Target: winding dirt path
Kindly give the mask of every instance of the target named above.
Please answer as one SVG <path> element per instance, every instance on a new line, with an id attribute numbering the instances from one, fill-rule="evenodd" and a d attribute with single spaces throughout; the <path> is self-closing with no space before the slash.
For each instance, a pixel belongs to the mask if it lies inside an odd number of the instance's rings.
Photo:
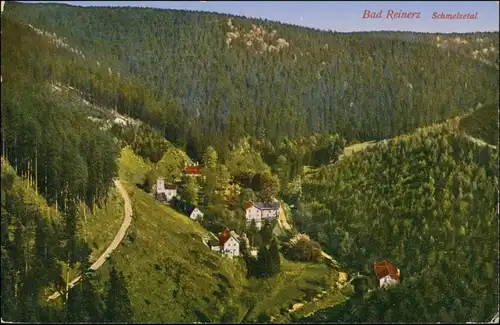
<path id="1" fill-rule="evenodd" d="M 95 271 L 99 269 L 106 261 L 111 255 L 114 250 L 116 249 L 123 239 L 125 235 L 128 228 L 130 227 L 132 219 L 132 207 L 130 199 L 125 189 L 119 180 L 114 180 L 115 185 L 121 194 L 124 200 L 124 219 L 122 224 L 114 239 L 105 251 L 90 267 L 90 269 Z M 82 276 L 79 276 L 73 280 L 69 284 L 69 288 L 73 288 L 80 280 Z M 56 292 L 49 296 L 47 300 L 52 300 L 58 298 L 61 294 L 58 292 Z"/>

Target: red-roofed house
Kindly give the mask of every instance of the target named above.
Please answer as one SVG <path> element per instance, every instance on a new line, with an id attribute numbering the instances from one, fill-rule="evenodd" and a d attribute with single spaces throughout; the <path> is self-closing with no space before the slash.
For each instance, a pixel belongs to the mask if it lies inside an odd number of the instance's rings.
<path id="1" fill-rule="evenodd" d="M 229 231 L 228 227 L 224 228 L 223 232 L 219 233 L 219 242 L 220 250 L 225 254 L 231 257 L 238 256 L 239 256 L 239 244 L 240 246 L 239 237 L 233 232 L 235 231 Z"/>
<path id="2" fill-rule="evenodd" d="M 400 270 L 386 260 L 382 261 L 383 262 L 374 263 L 374 269 L 376 276 L 379 281 L 381 287 L 385 287 L 389 285 L 399 283 L 400 279 Z"/>
<path id="3" fill-rule="evenodd" d="M 249 200 L 243 204 L 243 209 L 246 210 L 251 207 L 253 206 L 253 201 L 251 200 Z"/>
<path id="4" fill-rule="evenodd" d="M 193 176 L 191 177 L 201 176 L 201 166 L 197 164 L 185 164 L 184 169 L 184 174 L 187 176 Z"/>

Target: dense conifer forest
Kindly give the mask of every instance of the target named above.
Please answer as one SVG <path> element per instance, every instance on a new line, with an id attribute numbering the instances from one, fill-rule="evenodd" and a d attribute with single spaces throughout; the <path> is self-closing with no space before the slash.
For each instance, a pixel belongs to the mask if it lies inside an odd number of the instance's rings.
<path id="1" fill-rule="evenodd" d="M 189 149 L 188 153 L 199 159 L 207 145 L 213 145 L 223 158 L 230 141 L 246 134 L 268 142 L 277 148 L 285 138 L 292 139 L 317 133 L 340 133 L 349 141 L 381 140 L 450 118 L 498 94 L 498 70 L 458 51 L 444 51 L 431 42 L 431 36 L 417 34 L 410 39 L 403 33 L 381 38 L 379 33 L 355 33 L 351 34 L 326 32 L 242 17 L 230 19 L 228 15 L 170 10 L 126 8 L 86 8 L 61 5 L 29 5 L 13 4 L 6 13 L 10 16 L 56 34 L 72 46 L 85 52 L 86 68 L 99 65 L 110 67 L 114 76 L 136 76 L 147 89 L 141 94 L 148 112 L 153 112 L 160 107 L 165 114 L 154 119 L 172 133 L 166 139 Z M 488 38 L 498 52 L 498 33 L 473 35 Z M 98 90 L 107 94 L 117 88 L 115 83 L 101 84 Z M 154 104 L 166 96 L 176 104 L 167 109 L 164 104 Z M 131 108 L 137 114 L 144 114 L 144 108 Z"/>
<path id="2" fill-rule="evenodd" d="M 2 161 L 2 228 L 1 244 L 2 250 L 2 319 L 29 322 L 42 322 L 104 321 L 104 312 L 109 313 L 92 283 L 94 279 L 89 275 L 73 293 L 62 309 L 46 302 L 47 289 L 67 293 L 66 279 L 70 271 L 85 272 L 89 266 L 90 246 L 81 236 L 78 209 L 83 204 L 91 211 L 105 203 L 111 183 L 117 172 L 118 145 L 112 137 L 86 117 L 86 105 L 52 94 L 53 90 L 44 80 L 35 68 L 42 63 L 36 59 L 44 53 L 43 40 L 31 37 L 20 38 L 14 26 L 2 19 L 2 27 L 8 30 L 2 33 Z M 127 305 L 111 293 L 109 302 Z M 20 47 L 27 43 L 34 47 L 39 46 L 40 51 Z M 124 279 L 118 279 L 118 285 L 124 287 Z"/>

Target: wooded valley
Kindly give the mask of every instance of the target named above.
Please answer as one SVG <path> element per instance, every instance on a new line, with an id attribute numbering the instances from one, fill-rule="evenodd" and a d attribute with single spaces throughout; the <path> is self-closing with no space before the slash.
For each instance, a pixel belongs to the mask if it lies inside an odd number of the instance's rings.
<path id="1" fill-rule="evenodd" d="M 402 32 L 334 33 L 274 22 L 220 14 L 145 8 L 88 8 L 54 4 L 25 4 L 9 2 L 2 16 L 1 65 L 2 161 L 1 310 L 2 320 L 32 322 L 330 322 L 483 322 L 498 310 L 498 101 L 499 91 L 498 32 L 444 35 Z M 114 179 L 121 179 L 130 195 L 134 211 L 131 229 L 102 271 L 88 272 L 92 255 L 103 250 L 97 235 L 122 216 L 113 186 Z M 267 202 L 276 199 L 292 229 L 273 223 L 259 230 L 246 224 L 243 206 L 248 200 Z M 200 240 L 210 233 L 222 232 L 225 227 L 247 235 L 251 244 L 242 244 L 242 257 L 231 261 L 209 250 Z M 401 283 L 382 290 L 373 274 L 373 263 L 387 258 L 401 269 Z M 167 206 L 155 201 L 152 190 L 159 176 L 179 185 L 179 197 Z M 195 222 L 181 214 L 185 206 L 197 206 L 206 213 L 202 222 Z M 200 178 L 185 177 L 184 165 L 201 162 Z M 477 55 L 478 40 L 497 50 Z M 82 282 L 69 291 L 69 278 L 81 274 Z M 358 276 L 351 284 L 339 281 L 341 273 Z M 111 122 L 117 116 L 135 121 L 126 125 Z M 58 300 L 46 300 L 55 291 L 62 293 Z M 335 265 L 323 258 L 325 253 L 334 257 Z M 255 258 L 249 254 L 254 246 L 259 252 Z M 306 305 L 297 311 L 292 307 L 300 302 Z"/>

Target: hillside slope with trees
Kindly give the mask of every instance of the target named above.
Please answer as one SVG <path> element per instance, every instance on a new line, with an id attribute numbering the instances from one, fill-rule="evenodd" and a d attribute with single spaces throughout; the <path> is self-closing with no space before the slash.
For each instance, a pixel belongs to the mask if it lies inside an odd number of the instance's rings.
<path id="1" fill-rule="evenodd" d="M 278 147 L 285 138 L 292 140 L 318 133 L 340 133 L 349 141 L 381 140 L 452 117 L 498 94 L 498 69 L 455 51 L 444 51 L 431 42 L 421 42 L 401 37 L 381 37 L 367 33 L 333 33 L 262 20 L 208 13 L 142 8 L 87 8 L 53 4 L 23 4 L 15 3 L 5 9 L 6 16 L 55 34 L 84 53 L 89 67 L 106 66 L 122 76 L 136 76 L 150 90 L 144 93 L 145 105 L 151 110 L 152 100 L 168 96 L 175 104 L 168 111 L 159 123 L 164 125 L 166 120 L 176 121 L 169 129 L 180 131 L 167 134 L 167 140 L 186 148 L 190 156 L 199 160 L 207 145 L 213 145 L 224 161 L 231 139 L 239 139 L 244 133 Z M 470 37 L 485 37 L 478 34 Z M 101 87 L 111 87 L 113 83 Z"/>
<path id="2" fill-rule="evenodd" d="M 302 228 L 320 242 L 326 251 L 335 256 L 354 273 L 359 272 L 366 277 L 356 286 L 358 297 L 341 308 L 335 307 L 312 316 L 303 321 L 331 322 L 452 322 L 483 321 L 490 318 L 498 306 L 498 219 L 496 214 L 498 179 L 498 151 L 485 145 L 480 145 L 454 130 L 445 127 L 440 129 L 422 130 L 414 134 L 379 143 L 322 170 L 303 182 L 301 206 L 295 216 Z M 372 263 L 386 259 L 401 269 L 401 284 L 392 289 L 379 290 Z M 369 289 L 376 291 L 366 294 Z"/>

